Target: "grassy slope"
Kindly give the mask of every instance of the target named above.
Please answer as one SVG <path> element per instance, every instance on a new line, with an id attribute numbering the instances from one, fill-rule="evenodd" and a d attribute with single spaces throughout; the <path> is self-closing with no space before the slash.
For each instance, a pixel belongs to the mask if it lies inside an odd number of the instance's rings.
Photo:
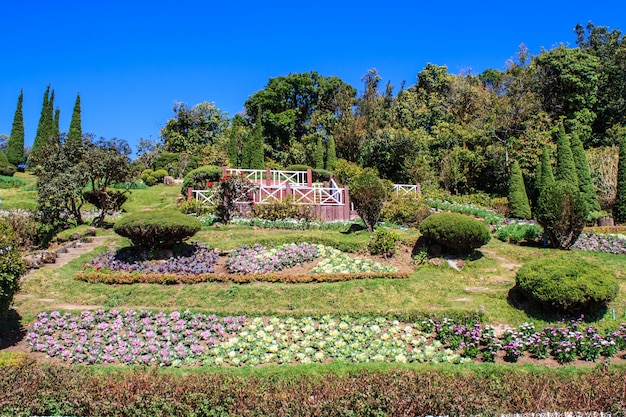
<path id="1" fill-rule="evenodd" d="M 453 310 L 483 311 L 488 323 L 519 324 L 525 321 L 542 322 L 509 305 L 507 295 L 514 282 L 515 272 L 525 261 L 541 256 L 549 256 L 555 252 L 549 249 L 508 245 L 494 239 L 481 250 L 482 256 L 470 262 L 459 272 L 444 264 L 439 267 L 430 265 L 422 266 L 406 280 L 362 280 L 349 282 L 320 284 L 269 284 L 265 283 L 243 284 L 206 283 L 186 286 L 163 286 L 155 285 L 111 286 L 74 281 L 73 275 L 88 260 L 106 247 L 84 255 L 67 265 L 55 270 L 44 269 L 32 273 L 24 283 L 22 292 L 15 302 L 15 306 L 27 325 L 40 310 L 69 306 L 170 309 L 194 309 L 225 314 L 261 315 L 266 314 L 379 314 L 434 311 L 440 313 Z M 259 240 L 286 239 L 304 234 L 333 240 L 356 247 L 365 247 L 370 235 L 365 232 L 346 234 L 328 231 L 277 231 L 260 230 L 249 227 L 205 227 L 205 228 L 193 238 L 223 249 L 232 249 L 243 243 L 251 243 Z M 160 185 L 144 190 L 134 190 L 124 208 L 128 212 L 154 208 L 174 207 L 180 188 Z M 612 305 L 615 309 L 617 320 L 624 320 L 626 301 L 626 257 L 620 256 L 572 251 L 571 256 L 588 258 L 617 272 L 623 287 L 619 298 Z M 112 235 L 110 243 L 116 247 L 127 245 L 125 240 Z M 416 237 L 416 232 L 405 232 L 403 237 L 410 241 Z"/>

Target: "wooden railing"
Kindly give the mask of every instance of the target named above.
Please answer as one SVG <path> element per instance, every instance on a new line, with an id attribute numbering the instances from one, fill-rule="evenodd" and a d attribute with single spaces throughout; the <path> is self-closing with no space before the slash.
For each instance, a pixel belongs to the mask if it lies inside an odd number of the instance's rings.
<path id="1" fill-rule="evenodd" d="M 394 184 L 394 188 L 396 196 L 411 196 L 420 197 L 421 193 L 420 185 L 400 184 Z"/>
<path id="2" fill-rule="evenodd" d="M 296 186 L 312 186 L 312 179 L 311 170 L 303 171 L 295 171 L 273 170 L 270 169 L 260 170 L 223 168 L 223 172 L 224 176 L 228 175 L 232 176 L 237 175 L 242 175 L 249 179 L 252 182 L 257 184 L 274 185 L 283 185 L 290 184 Z"/>

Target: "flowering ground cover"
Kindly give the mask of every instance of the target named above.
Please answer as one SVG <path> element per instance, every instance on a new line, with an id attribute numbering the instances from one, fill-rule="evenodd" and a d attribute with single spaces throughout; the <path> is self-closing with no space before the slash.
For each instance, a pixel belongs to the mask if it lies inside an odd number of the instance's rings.
<path id="1" fill-rule="evenodd" d="M 587 233 L 581 233 L 578 239 L 572 247 L 574 249 L 589 251 L 603 252 L 615 254 L 626 254 L 626 235 L 618 235 Z"/>
<path id="2" fill-rule="evenodd" d="M 185 246 L 182 251 L 173 253 L 165 259 L 161 259 L 163 254 L 156 254 L 145 251 L 138 252 L 130 248 L 120 251 L 108 251 L 99 255 L 83 267 L 83 271 L 102 271 L 136 273 L 190 274 L 204 274 L 214 272 L 213 265 L 217 262 L 218 256 L 217 252 L 205 245 L 197 244 Z"/>
<path id="3" fill-rule="evenodd" d="M 563 364 L 578 359 L 589 361 L 596 361 L 601 357 L 609 358 L 626 349 L 626 323 L 622 323 L 617 329 L 601 332 L 592 326 L 583 324 L 582 318 L 571 322 L 537 329 L 530 323 L 523 323 L 518 329 L 506 328 L 498 338 L 493 328 L 476 323 L 472 326 L 457 324 L 447 319 L 425 323 L 424 329 L 429 329 L 434 332 L 435 338 L 451 349 L 460 353 L 463 357 L 472 358 L 480 357 L 483 361 L 493 362 L 498 352 L 503 350 L 505 360 L 515 362 L 526 353 L 535 359 L 541 359 L 552 358 Z"/>
<path id="4" fill-rule="evenodd" d="M 380 272 L 396 272 L 399 270 L 392 266 L 386 266 L 369 259 L 359 258 L 353 258 L 338 250 L 333 248 L 317 244 L 319 256 L 324 259 L 309 271 L 312 273 L 339 273 Z"/>
<path id="5" fill-rule="evenodd" d="M 405 324 L 384 318 L 360 318 L 324 316 L 320 318 L 303 317 L 269 318 L 222 317 L 189 312 L 155 313 L 146 310 L 136 311 L 99 310 L 62 314 L 57 311 L 40 313 L 28 332 L 26 339 L 33 352 L 38 352 L 76 364 L 118 363 L 128 365 L 192 366 L 207 365 L 249 365 L 338 361 L 357 363 L 372 362 L 460 362 L 460 356 L 443 347 L 442 343 L 422 332 L 417 324 Z"/>
<path id="6" fill-rule="evenodd" d="M 293 244 L 281 245 L 275 248 L 267 249 L 263 246 L 259 244 L 250 245 L 244 245 L 234 250 L 230 253 L 227 265 L 229 272 L 246 274 L 267 273 L 277 271 L 297 265 L 306 262 L 312 261 L 318 257 L 318 246 L 306 243 L 299 244 Z"/>

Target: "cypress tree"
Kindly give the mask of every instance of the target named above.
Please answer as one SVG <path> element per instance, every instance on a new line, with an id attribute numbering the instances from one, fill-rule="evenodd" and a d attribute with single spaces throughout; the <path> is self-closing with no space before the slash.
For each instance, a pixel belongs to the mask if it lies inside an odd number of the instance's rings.
<path id="1" fill-rule="evenodd" d="M 10 164 L 16 165 L 16 166 L 25 162 L 24 145 L 25 141 L 24 134 L 24 126 L 22 106 L 23 104 L 23 91 L 21 91 L 18 100 L 9 140 L 7 144 L 7 150 L 6 155 Z"/>
<path id="2" fill-rule="evenodd" d="M 80 94 L 78 94 L 75 103 L 68 133 L 67 141 L 72 144 L 76 146 L 82 146 L 82 132 L 81 115 L 81 111 Z"/>
<path id="3" fill-rule="evenodd" d="M 52 143 L 60 144 L 60 110 L 58 107 L 55 111 L 53 122 L 53 127 L 52 134 L 49 140 L 51 144 Z"/>
<path id="4" fill-rule="evenodd" d="M 571 149 L 570 141 L 568 136 L 565 131 L 563 124 L 561 124 L 557 136 L 557 169 L 554 176 L 557 181 L 564 181 L 578 187 L 578 177 L 574 160 Z"/>
<path id="5" fill-rule="evenodd" d="M 49 84 L 44 94 L 43 103 L 35 139 L 31 149 L 31 156 L 35 156 L 38 150 L 47 143 L 47 139 L 50 131 L 51 113 L 48 117 L 49 98 L 50 90 Z"/>
<path id="6" fill-rule="evenodd" d="M 324 144 L 321 136 L 318 136 L 315 151 L 315 168 L 318 169 L 324 169 L 324 152 L 325 154 Z"/>
<path id="7" fill-rule="evenodd" d="M 336 147 L 334 139 L 332 135 L 329 138 L 327 146 L 326 158 L 325 169 L 331 172 L 335 168 L 337 161 L 336 151 Z"/>
<path id="8" fill-rule="evenodd" d="M 536 188 L 540 193 L 542 189 L 553 184 L 555 180 L 550 159 L 549 152 L 545 145 L 542 150 L 542 153 L 540 161 L 540 171 L 538 177 L 536 181 Z"/>
<path id="9" fill-rule="evenodd" d="M 626 222 L 626 137 L 622 137 L 620 143 L 617 182 L 617 189 L 616 200 L 614 208 L 614 217 L 616 222 L 621 224 Z"/>
<path id="10" fill-rule="evenodd" d="M 5 153 L 0 149 L 0 166 L 5 166 L 9 164 L 9 161 Z"/>
<path id="11" fill-rule="evenodd" d="M 592 182 L 587 159 L 582 142 L 577 132 L 572 132 L 571 137 L 571 149 L 573 156 L 577 173 L 579 189 L 583 195 L 588 211 L 600 211 L 601 209 L 597 197 L 595 189 Z"/>
<path id="12" fill-rule="evenodd" d="M 239 154 L 237 140 L 237 134 L 238 126 L 232 125 L 230 129 L 229 135 L 229 139 L 227 147 L 227 153 L 229 164 L 231 168 L 240 168 L 239 158 Z"/>
<path id="13" fill-rule="evenodd" d="M 250 139 L 248 143 L 249 147 L 249 153 L 250 169 L 265 169 L 264 149 L 263 130 L 262 125 L 259 120 L 255 125 Z"/>
<path id="14" fill-rule="evenodd" d="M 527 219 L 531 219 L 531 211 L 529 202 L 525 187 L 521 170 L 517 161 L 514 161 L 510 172 L 508 192 L 509 213 L 512 218 Z"/>

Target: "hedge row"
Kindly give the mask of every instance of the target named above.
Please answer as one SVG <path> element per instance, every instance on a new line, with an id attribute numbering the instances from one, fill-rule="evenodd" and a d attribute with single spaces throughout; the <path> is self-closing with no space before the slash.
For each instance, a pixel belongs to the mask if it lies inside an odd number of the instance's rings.
<path id="1" fill-rule="evenodd" d="M 79 272 L 74 277 L 81 281 L 92 283 L 119 284 L 131 284 L 144 283 L 169 285 L 180 284 L 194 284 L 206 282 L 229 282 L 236 283 L 267 282 L 297 283 L 326 282 L 340 282 L 361 279 L 405 279 L 409 277 L 409 273 L 403 272 L 346 273 L 312 274 L 283 274 L 279 273 L 257 274 L 217 274 L 213 273 L 207 274 L 162 274 L 140 273 L 115 273 L 95 271 Z"/>
<path id="2" fill-rule="evenodd" d="M 492 416 L 507 413 L 551 412 L 605 412 L 623 416 L 626 411 L 626 371 L 625 367 L 609 366 L 573 371 L 505 366 L 454 368 L 440 366 L 436 368 L 399 366 L 383 368 L 363 367 L 334 372 L 321 365 L 317 374 L 268 372 L 266 376 L 242 375 L 228 372 L 194 372 L 178 373 L 147 369 L 98 370 L 27 362 L 17 365 L 8 365 L 0 368 L 0 416 L 62 415 L 87 416 L 266 416 L 383 416 L 470 415 Z"/>

